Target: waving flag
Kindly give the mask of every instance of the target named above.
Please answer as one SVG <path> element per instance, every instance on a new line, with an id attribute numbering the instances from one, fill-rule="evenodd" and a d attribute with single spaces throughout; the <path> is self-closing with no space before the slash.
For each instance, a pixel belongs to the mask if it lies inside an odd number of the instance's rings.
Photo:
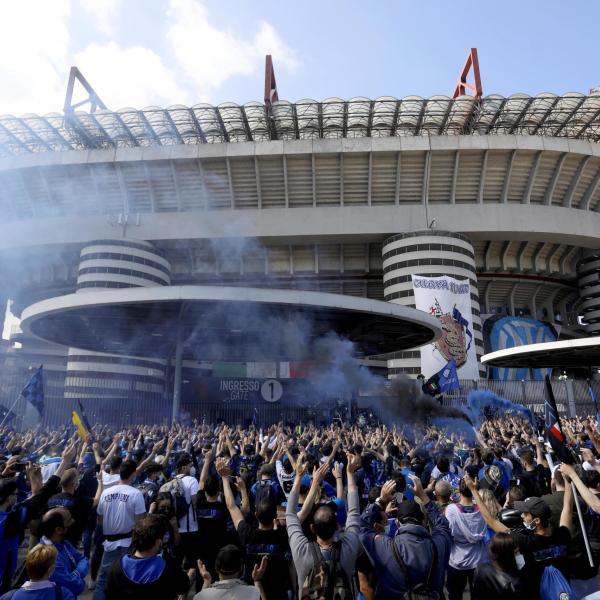
<path id="1" fill-rule="evenodd" d="M 547 374 L 545 377 L 545 390 L 546 394 L 545 401 L 545 427 L 548 440 L 558 460 L 567 464 L 573 464 L 578 462 L 572 450 L 567 443 L 566 438 L 561 430 L 560 420 L 550 379 Z"/>
<path id="2" fill-rule="evenodd" d="M 41 365 L 26 385 L 21 392 L 21 395 L 36 408 L 40 416 L 43 416 L 44 412 L 44 397 L 43 374 L 43 365 Z"/>
<path id="3" fill-rule="evenodd" d="M 78 412 L 84 425 L 88 432 L 89 433 L 91 433 L 92 428 L 88 420 L 82 404 L 80 400 L 76 399 L 79 407 L 79 411 Z"/>
<path id="4" fill-rule="evenodd" d="M 72 422 L 75 427 L 78 434 L 81 439 L 85 442 L 87 442 L 89 438 L 89 431 L 84 424 L 78 412 L 73 410 L 72 415 Z"/>
<path id="5" fill-rule="evenodd" d="M 438 374 L 438 383 L 442 393 L 448 392 L 460 388 L 460 383 L 458 377 L 456 365 L 454 361 L 450 360 L 443 369 L 440 370 Z"/>

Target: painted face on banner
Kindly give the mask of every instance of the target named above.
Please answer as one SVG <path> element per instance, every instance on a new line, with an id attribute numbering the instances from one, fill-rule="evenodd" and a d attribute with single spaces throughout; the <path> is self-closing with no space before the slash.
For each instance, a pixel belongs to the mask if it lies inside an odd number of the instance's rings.
<path id="1" fill-rule="evenodd" d="M 467 362 L 467 343 L 465 333 L 463 327 L 454 319 L 450 313 L 444 313 L 438 317 L 442 327 L 442 335 L 434 344 L 436 348 L 447 361 L 453 360 L 458 369 Z"/>

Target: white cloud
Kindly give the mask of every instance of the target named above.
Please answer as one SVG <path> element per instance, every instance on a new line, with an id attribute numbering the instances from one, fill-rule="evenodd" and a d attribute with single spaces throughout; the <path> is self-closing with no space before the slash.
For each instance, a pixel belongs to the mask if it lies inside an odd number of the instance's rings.
<path id="1" fill-rule="evenodd" d="M 167 37 L 177 61 L 195 87 L 197 96 L 203 99 L 234 75 L 252 75 L 262 73 L 264 68 L 264 58 L 266 54 L 273 54 L 275 67 L 290 70 L 297 69 L 299 62 L 293 50 L 286 45 L 272 26 L 266 22 L 261 22 L 255 33 L 248 39 L 243 39 L 232 32 L 218 29 L 209 22 L 207 10 L 201 3 L 195 0 L 170 0 L 168 13 L 169 25 L 167 32 Z"/>
<path id="2" fill-rule="evenodd" d="M 192 0 L 169 0 L 168 15 L 163 27 L 171 53 L 170 64 L 152 48 L 127 45 L 126 41 L 112 39 L 104 43 L 92 43 L 82 48 L 73 48 L 70 30 L 78 27 L 77 18 L 81 11 L 71 16 L 73 0 L 1 0 L 0 35 L 0 114 L 11 114 L 62 112 L 70 65 L 77 65 L 105 103 L 114 110 L 124 106 L 143 107 L 152 104 L 166 106 L 176 103 L 187 103 L 210 99 L 210 95 L 226 81 L 235 76 L 244 75 L 262 78 L 265 54 L 272 53 L 277 72 L 297 69 L 299 62 L 293 50 L 284 42 L 271 24 L 263 21 L 253 24 L 246 36 L 220 29 L 210 22 L 207 10 L 200 1 Z M 123 0 L 79 0 L 98 31 L 111 35 Z M 80 89 L 75 95 L 76 101 L 83 96 Z"/>
<path id="3" fill-rule="evenodd" d="M 164 106 L 188 101 L 187 95 L 178 84 L 174 75 L 164 64 L 161 58 L 151 49 L 139 46 L 122 47 L 114 41 L 103 45 L 92 44 L 76 55 L 76 63 L 100 97 L 109 108 L 114 110 L 127 106 L 141 108 L 153 104 Z"/>
<path id="4" fill-rule="evenodd" d="M 119 0 L 80 0 L 82 8 L 92 17 L 93 23 L 97 30 L 104 34 L 109 36 L 114 33 L 115 18 L 117 14 L 119 6 Z"/>
<path id="5" fill-rule="evenodd" d="M 39 113 L 62 110 L 69 67 L 68 53 L 69 41 L 68 21 L 70 13 L 70 0 L 20 0 L 3 2 L 0 23 L 0 114 L 11 113 L 18 115 L 29 112 Z"/>

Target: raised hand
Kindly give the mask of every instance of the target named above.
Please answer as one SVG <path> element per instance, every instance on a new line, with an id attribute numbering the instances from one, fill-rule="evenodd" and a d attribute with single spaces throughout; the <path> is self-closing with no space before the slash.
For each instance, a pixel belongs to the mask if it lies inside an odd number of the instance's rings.
<path id="1" fill-rule="evenodd" d="M 316 484 L 321 485 L 329 471 L 330 467 L 329 463 L 325 463 L 317 468 L 313 469 L 313 480 Z"/>
<path id="2" fill-rule="evenodd" d="M 260 565 L 256 564 L 253 568 L 252 575 L 253 581 L 261 581 L 265 573 L 268 563 L 268 559 L 266 555 L 264 555 L 261 560 Z"/>
<path id="3" fill-rule="evenodd" d="M 353 474 L 360 468 L 362 463 L 360 455 L 353 454 L 349 453 L 346 453 L 348 461 L 347 469 L 348 473 Z"/>
<path id="4" fill-rule="evenodd" d="M 466 474 L 464 476 L 465 485 L 466 484 L 468 488 L 472 491 L 477 490 L 477 484 L 476 480 L 471 477 L 470 475 Z"/>
<path id="5" fill-rule="evenodd" d="M 382 487 L 380 494 L 380 499 L 383 505 L 387 505 L 394 498 L 396 489 L 396 482 L 393 480 L 388 480 Z"/>
<path id="6" fill-rule="evenodd" d="M 341 463 L 337 463 L 333 466 L 332 471 L 333 476 L 334 474 L 335 479 L 341 479 L 343 475 L 342 472 L 342 468 L 340 464 Z"/>
<path id="7" fill-rule="evenodd" d="M 212 578 L 209 571 L 206 568 L 206 567 L 203 562 L 199 559 L 197 561 L 197 567 L 200 574 L 204 581 L 205 585 L 205 587 L 208 587 L 212 582 Z"/>
<path id="8" fill-rule="evenodd" d="M 216 468 L 217 472 L 223 479 L 231 477 L 231 472 L 228 458 L 221 457 L 216 460 Z"/>

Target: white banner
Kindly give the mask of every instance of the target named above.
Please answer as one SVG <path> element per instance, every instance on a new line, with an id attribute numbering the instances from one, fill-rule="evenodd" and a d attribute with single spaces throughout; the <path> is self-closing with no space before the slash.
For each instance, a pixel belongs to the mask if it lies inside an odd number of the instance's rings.
<path id="1" fill-rule="evenodd" d="M 451 360 L 455 362 L 459 379 L 475 379 L 479 378 L 473 327 L 469 280 L 458 280 L 447 276 L 437 277 L 427 277 L 412 275 L 415 301 L 415 307 L 438 318 L 442 326 L 442 335 L 435 343 L 424 346 L 420 349 L 421 357 L 421 372 L 427 379 L 438 372 Z"/>

